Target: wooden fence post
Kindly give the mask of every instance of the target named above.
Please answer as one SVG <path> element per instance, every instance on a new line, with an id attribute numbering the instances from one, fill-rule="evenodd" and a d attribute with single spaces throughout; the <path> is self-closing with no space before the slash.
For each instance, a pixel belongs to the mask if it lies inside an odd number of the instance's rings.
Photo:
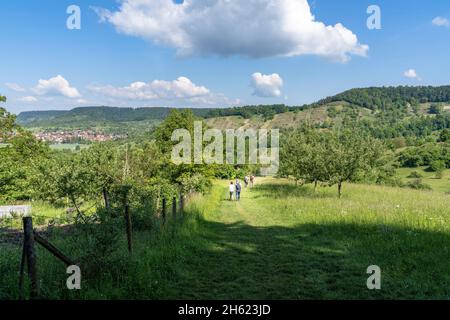
<path id="1" fill-rule="evenodd" d="M 182 193 L 180 193 L 180 213 L 183 214 L 184 212 L 184 197 Z"/>
<path id="2" fill-rule="evenodd" d="M 129 204 L 125 204 L 125 214 L 126 230 L 127 234 L 128 250 L 131 254 L 132 252 L 132 224 L 130 212 L 129 208 Z"/>
<path id="3" fill-rule="evenodd" d="M 37 255 L 35 250 L 34 241 L 34 233 L 33 228 L 32 217 L 23 217 L 24 241 L 24 247 L 28 273 L 30 280 L 30 298 L 33 299 L 38 298 L 39 294 L 39 284 L 37 276 Z"/>
<path id="4" fill-rule="evenodd" d="M 105 208 L 109 213 L 110 209 L 110 205 L 108 193 L 106 187 L 103 187 L 102 191 L 105 205 Z"/>
<path id="5" fill-rule="evenodd" d="M 162 212 L 163 224 L 167 223 L 166 222 L 166 198 L 163 198 L 162 203 Z"/>
<path id="6" fill-rule="evenodd" d="M 177 201 L 176 197 L 173 197 L 172 209 L 173 217 L 174 221 L 176 221 L 177 213 Z"/>

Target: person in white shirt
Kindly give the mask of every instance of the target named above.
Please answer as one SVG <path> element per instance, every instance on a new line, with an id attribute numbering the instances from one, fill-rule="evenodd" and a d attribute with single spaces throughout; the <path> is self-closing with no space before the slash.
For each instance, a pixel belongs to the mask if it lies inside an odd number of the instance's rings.
<path id="1" fill-rule="evenodd" d="M 233 182 L 231 182 L 229 187 L 230 199 L 228 200 L 232 201 L 233 199 L 233 195 L 235 191 L 235 187 Z"/>

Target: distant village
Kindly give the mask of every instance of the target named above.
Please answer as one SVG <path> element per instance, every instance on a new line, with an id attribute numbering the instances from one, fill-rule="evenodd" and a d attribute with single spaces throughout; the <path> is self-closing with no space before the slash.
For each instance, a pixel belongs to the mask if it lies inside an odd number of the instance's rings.
<path id="1" fill-rule="evenodd" d="M 34 134 L 37 139 L 42 141 L 47 142 L 54 144 L 82 143 L 91 142 L 103 142 L 115 140 L 123 139 L 127 137 L 126 135 L 116 134 L 107 134 L 90 130 L 76 130 L 64 131 L 47 131 L 37 132 Z"/>

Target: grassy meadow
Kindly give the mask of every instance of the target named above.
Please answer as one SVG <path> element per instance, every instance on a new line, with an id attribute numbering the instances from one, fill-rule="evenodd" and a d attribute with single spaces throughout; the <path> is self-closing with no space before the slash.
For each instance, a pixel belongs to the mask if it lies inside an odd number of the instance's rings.
<path id="1" fill-rule="evenodd" d="M 420 167 L 418 168 L 401 168 L 397 169 L 397 175 L 401 178 L 403 182 L 409 182 L 415 179 L 411 177 L 411 173 L 416 172 L 420 175 L 423 182 L 432 188 L 432 190 L 441 192 L 450 193 L 450 170 L 448 169 L 444 171 L 441 178 L 437 178 L 435 172 L 428 171 L 426 167 Z"/>
<path id="2" fill-rule="evenodd" d="M 124 228 L 87 226 L 92 231 L 56 229 L 49 235 L 50 239 L 68 255 L 81 261 L 83 275 L 82 290 L 76 292 L 65 289 L 65 267 L 42 249 L 38 250 L 40 276 L 43 297 L 53 299 L 434 299 L 450 299 L 450 195 L 436 191 L 417 191 L 409 189 L 345 184 L 343 198 L 338 200 L 335 188 L 319 188 L 316 194 L 310 186 L 297 187 L 290 181 L 266 178 L 257 180 L 256 188 L 243 190 L 241 202 L 227 201 L 227 181 L 217 181 L 208 195 L 196 195 L 188 204 L 184 216 L 163 226 L 157 217 L 149 215 L 150 227 L 141 229 L 136 223 L 133 255 L 127 253 Z M 0 299 L 17 299 L 19 295 L 17 287 L 20 246 L 0 244 Z M 371 265 L 378 265 L 382 272 L 382 290 L 368 291 L 366 268 Z"/>
<path id="3" fill-rule="evenodd" d="M 79 144 L 73 143 L 75 144 L 51 144 L 50 147 L 51 149 L 60 151 L 63 150 L 73 151 L 77 149 L 79 147 L 80 149 L 84 149 L 89 148 L 89 145 L 87 144 Z"/>

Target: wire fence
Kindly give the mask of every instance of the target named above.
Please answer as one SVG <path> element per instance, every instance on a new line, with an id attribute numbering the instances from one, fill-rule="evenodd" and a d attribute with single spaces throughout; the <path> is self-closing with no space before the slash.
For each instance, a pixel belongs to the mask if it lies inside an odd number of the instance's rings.
<path id="1" fill-rule="evenodd" d="M 15 240 L 22 244 L 22 258 L 20 264 L 19 280 L 20 298 L 24 299 L 24 279 L 25 265 L 27 268 L 30 286 L 29 291 L 31 299 L 39 298 L 39 289 L 40 281 L 38 277 L 38 261 L 36 245 L 39 245 L 52 254 L 56 258 L 65 263 L 67 266 L 76 265 L 77 262 L 66 255 L 50 242 L 46 238 L 46 233 L 34 227 L 39 219 L 48 219 L 49 223 L 56 224 L 59 222 L 67 222 L 67 219 L 58 219 L 57 217 L 35 214 L 21 217 L 15 215 L 0 222 L 1 223 L 10 223 L 12 227 L 10 229 L 0 226 L 0 243 L 5 234 L 15 238 Z M 177 216 L 184 215 L 185 198 L 181 193 L 179 198 L 174 197 L 168 202 L 166 198 L 162 198 L 162 205 L 158 217 L 161 221 L 161 224 L 164 228 L 170 219 L 175 229 L 178 220 Z M 127 248 L 131 256 L 133 253 L 133 236 L 132 209 L 126 201 L 123 205 L 122 212 L 125 223 L 125 231 L 127 242 Z M 17 226 L 17 222 L 21 223 L 22 229 L 12 228 Z M 5 233 L 2 236 L 1 232 Z M 171 211 L 169 207 L 171 204 Z"/>

